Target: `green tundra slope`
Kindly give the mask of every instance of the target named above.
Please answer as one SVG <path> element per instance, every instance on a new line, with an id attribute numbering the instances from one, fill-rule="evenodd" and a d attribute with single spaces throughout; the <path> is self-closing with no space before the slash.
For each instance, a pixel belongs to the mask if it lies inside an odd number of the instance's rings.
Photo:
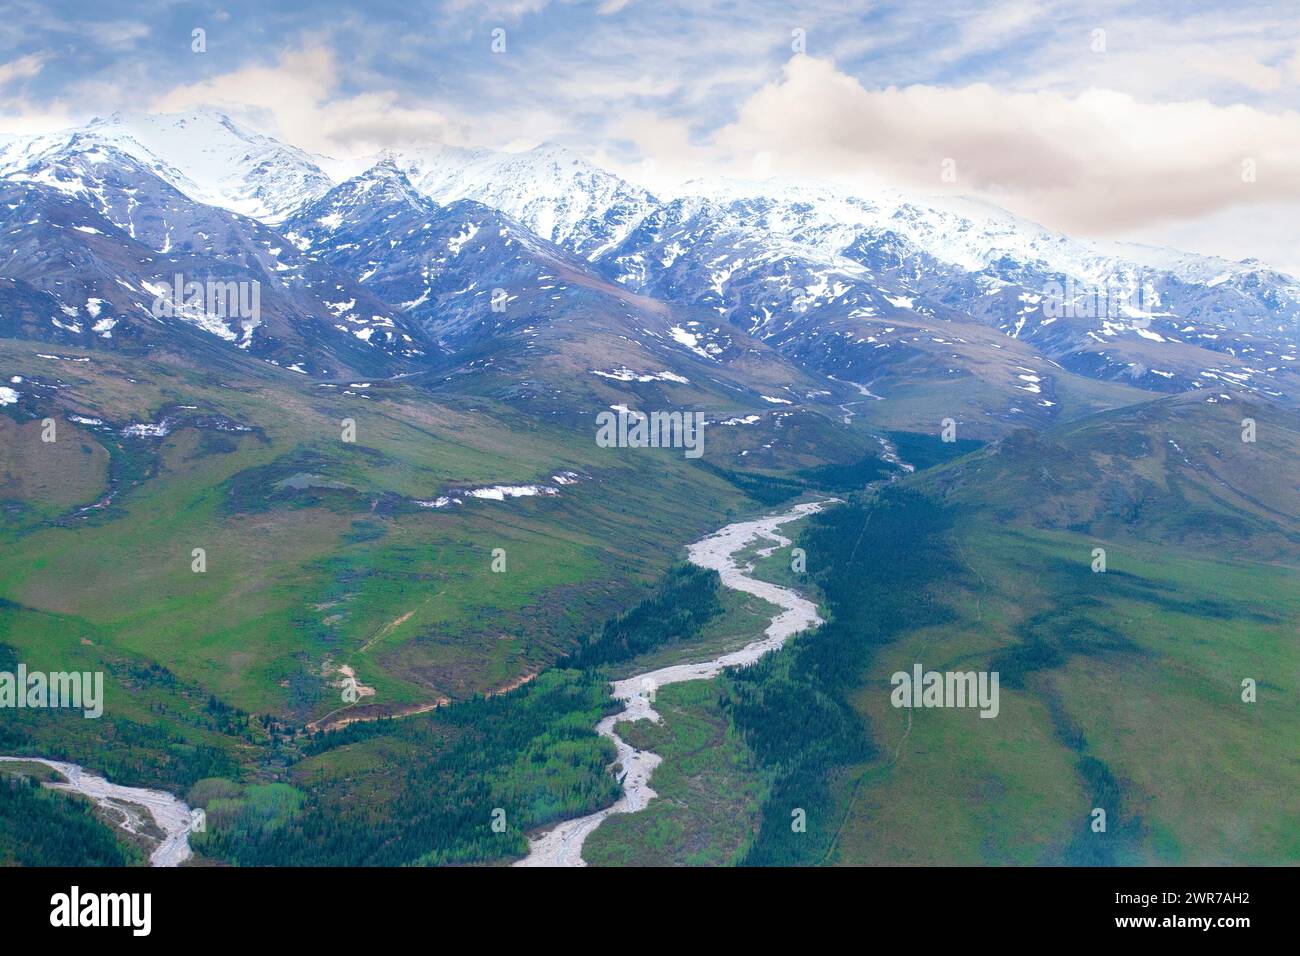
<path id="1" fill-rule="evenodd" d="M 1022 433 L 814 518 L 799 541 L 831 622 L 753 668 L 713 683 L 663 689 L 662 726 L 623 729 L 666 759 L 654 782 L 662 798 L 643 813 L 610 820 L 587 843 L 591 862 L 922 864 L 1294 863 L 1300 859 L 1300 817 L 1290 796 L 1300 785 L 1292 744 L 1300 733 L 1297 631 L 1300 621 L 1300 546 L 1296 472 L 1300 416 L 1276 406 L 1173 397 L 1037 433 Z M 919 664 L 936 671 L 999 671 L 1000 713 L 984 720 L 975 709 L 893 707 L 891 676 Z M 760 575 L 786 582 L 789 553 L 772 555 Z M 728 825 L 721 826 L 712 794 L 728 794 Z M 1242 442 L 1242 418 L 1256 420 L 1256 442 Z M 1093 830 L 1094 809 L 1106 810 L 1106 832 Z M 1097 547 L 1106 549 L 1106 571 L 1093 571 Z M 791 828 L 796 810 L 804 811 L 806 829 Z M 1255 684 L 1254 702 L 1242 700 L 1246 680 Z M 700 759 L 705 742 L 720 759 Z"/>
<path id="2" fill-rule="evenodd" d="M 520 841 L 523 825 L 608 794 L 602 749 L 589 728 L 605 704 L 601 681 L 593 675 L 537 677 L 613 617 L 643 599 L 688 542 L 739 513 L 802 492 L 805 470 L 829 463 L 810 450 L 825 446 L 875 474 L 892 468 L 867 454 L 868 437 L 820 438 L 838 426 L 817 413 L 800 413 L 781 420 L 784 475 L 739 471 L 744 458 L 718 441 L 696 462 L 677 449 L 600 448 L 580 407 L 557 421 L 485 395 L 451 391 L 432 376 L 398 381 L 319 383 L 235 357 L 89 355 L 9 340 L 0 343 L 0 370 L 23 397 L 0 414 L 0 669 L 104 671 L 105 703 L 98 721 L 60 710 L 5 710 L 0 752 L 72 759 L 123 784 L 166 788 L 216 811 L 209 850 L 222 859 L 263 859 L 245 845 L 313 801 L 337 799 L 334 810 L 383 799 L 352 785 L 365 758 L 342 750 L 348 722 L 404 714 L 411 738 L 376 740 L 385 788 L 400 797 L 391 768 L 406 766 L 412 794 L 427 793 L 431 778 L 461 764 L 474 736 L 479 770 L 518 783 L 508 767 L 528 752 L 583 750 L 574 785 L 563 773 L 542 782 L 532 810 L 511 815 L 509 840 Z M 378 848 L 361 840 L 332 856 L 314 842 L 284 850 L 284 862 L 408 862 L 509 854 L 501 842 L 472 850 L 474 832 L 456 832 L 440 815 L 435 839 L 414 826 Z M 531 486 L 550 492 L 515 497 L 482 490 Z M 761 437 L 769 462 L 782 461 L 770 431 Z M 476 707 L 501 708 L 479 723 L 464 716 Z M 357 699 L 349 700 L 346 667 L 356 677 Z M 54 442 L 42 441 L 46 418 L 55 421 Z M 418 767 L 410 752 L 430 755 L 431 766 Z M 724 627 L 711 640 L 734 639 Z"/>

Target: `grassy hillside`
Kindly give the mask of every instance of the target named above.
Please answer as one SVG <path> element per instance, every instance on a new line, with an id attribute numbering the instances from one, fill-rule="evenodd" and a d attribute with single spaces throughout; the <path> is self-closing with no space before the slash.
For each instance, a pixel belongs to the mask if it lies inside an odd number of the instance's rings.
<path id="1" fill-rule="evenodd" d="M 39 421 L 4 417 L 4 523 L 0 530 L 8 558 L 0 568 L 0 639 L 28 655 L 49 652 L 34 614 L 55 615 L 74 644 L 162 662 L 181 680 L 199 684 L 232 706 L 301 721 L 331 710 L 330 668 L 349 663 L 379 703 L 403 704 L 483 692 L 535 671 L 568 649 L 579 635 L 665 568 L 682 542 L 712 527 L 743 500 L 735 486 L 692 467 L 679 453 L 598 448 L 588 435 L 514 416 L 509 409 L 435 403 L 416 385 L 324 390 L 283 375 L 219 375 L 171 364 L 116 366 L 110 356 L 83 363 L 49 361 L 29 353 L 4 357 L 26 379 L 33 394 L 48 381 L 59 434 L 54 444 L 41 443 Z M 558 495 L 497 501 L 472 499 L 441 510 L 418 505 L 461 488 L 550 483 L 561 470 L 582 475 Z M 167 419 L 172 429 L 163 437 L 122 437 L 124 425 Z M 356 421 L 356 443 L 341 441 L 343 419 Z M 206 572 L 193 571 L 194 548 L 205 550 Z M 492 571 L 495 548 L 505 551 L 505 573 Z M 105 424 L 76 425 L 70 413 Z"/>
<path id="2" fill-rule="evenodd" d="M 936 543 L 946 557 L 913 599 L 932 605 L 939 620 L 901 628 L 866 659 L 845 698 L 858 715 L 874 754 L 864 761 L 845 760 L 837 775 L 821 840 L 772 840 L 802 860 L 848 863 L 1293 863 L 1300 858 L 1300 819 L 1285 795 L 1300 783 L 1285 743 L 1300 733 L 1295 634 L 1300 623 L 1300 548 L 1296 548 L 1295 415 L 1283 409 L 1189 396 L 1110 413 L 1039 435 L 1022 433 L 910 482 L 928 496 L 910 507 L 942 507 L 953 523 Z M 897 710 L 889 704 L 890 675 L 918 662 L 931 670 L 999 670 L 1002 713 L 990 721 L 969 710 Z M 867 586 L 890 561 L 870 534 L 852 558 L 837 553 L 834 575 Z M 881 613 L 828 590 L 836 627 L 857 612 Z M 834 540 L 821 517 L 804 545 L 810 551 Z M 1093 807 L 1107 809 L 1108 831 L 1095 834 L 1088 825 Z M 1240 441 L 1242 417 L 1258 420 L 1257 442 Z M 1258 683 L 1258 701 L 1242 702 L 1242 680 Z M 1093 554 L 1106 549 L 1106 572 L 1094 573 Z"/>
<path id="3" fill-rule="evenodd" d="M 752 864 L 1293 864 L 1300 859 L 1300 818 L 1289 796 L 1300 784 L 1289 742 L 1299 735 L 1300 550 L 1294 546 L 1294 417 L 1282 408 L 1211 403 L 1200 396 L 1164 400 L 1038 434 L 1020 434 L 810 519 L 798 540 L 830 623 L 750 669 L 684 690 L 665 688 L 662 726 L 628 725 L 629 738 L 666 756 L 654 784 L 663 799 L 643 814 L 612 819 L 589 841 L 592 862 L 699 862 L 733 858 Z M 992 720 L 965 709 L 899 709 L 891 705 L 891 674 L 920 662 L 926 670 L 999 671 L 1001 712 Z M 794 584 L 782 552 L 757 567 L 770 580 Z M 1240 418 L 1256 417 L 1259 441 L 1240 442 Z M 1105 833 L 1090 828 L 1096 807 L 1107 811 Z M 1093 571 L 1097 547 L 1106 549 L 1106 572 Z M 1246 678 L 1258 688 L 1253 704 L 1242 698 Z M 791 829 L 794 812 L 803 811 L 807 829 Z M 728 826 L 719 825 L 714 810 L 729 806 Z M 719 759 L 700 759 L 705 738 Z M 737 839 L 736 817 L 749 821 Z"/>
<path id="4" fill-rule="evenodd" d="M 1296 568 L 1170 555 L 1165 548 L 1126 545 L 1105 574 L 1093 574 L 1087 561 L 1092 540 L 1067 534 L 1007 532 L 977 521 L 956 526 L 951 543 L 967 570 L 956 581 L 936 582 L 955 618 L 941 626 L 910 630 L 874 654 L 851 697 L 882 757 L 863 766 L 846 768 L 836 810 L 837 832 L 827 860 L 845 863 L 1293 863 L 1300 858 L 1300 820 L 1287 796 L 1300 781 L 1285 750 L 1300 729 L 1294 636 L 1300 617 Z M 959 710 L 896 710 L 889 705 L 889 675 L 918 661 L 935 670 L 995 669 L 1001 673 L 1001 713 L 993 721 Z M 1108 810 L 1108 831 L 1095 835 L 1087 826 L 1094 806 Z M 1242 703 L 1240 682 L 1250 676 L 1261 686 L 1258 703 Z"/>
<path id="5" fill-rule="evenodd" d="M 1293 408 L 1236 397 L 1198 394 L 1168 398 L 1107 412 L 1040 433 L 1023 430 L 1010 434 L 971 459 L 918 478 L 918 486 L 963 510 L 977 510 L 1000 522 L 1114 538 L 1166 543 L 1180 550 L 1286 560 L 1300 551 L 1300 491 L 1294 465 L 1300 458 L 1300 415 Z M 1243 441 L 1245 421 L 1253 422 L 1253 441 Z"/>
<path id="6" fill-rule="evenodd" d="M 736 453 L 710 447 L 702 464 L 676 450 L 600 449 L 590 428 L 551 422 L 485 396 L 457 395 L 428 380 L 325 384 L 234 358 L 202 366 L 174 354 L 124 358 L 107 351 L 91 355 L 0 341 L 0 373 L 20 380 L 21 401 L 0 412 L 0 665 L 105 672 L 105 714 L 96 722 L 62 711 L 15 711 L 0 728 L 0 751 L 70 758 L 124 784 L 159 787 L 217 803 L 219 830 L 206 849 L 221 858 L 270 860 L 261 841 L 297 839 L 300 845 L 277 844 L 287 860 L 415 861 L 426 853 L 478 859 L 515 853 L 524 827 L 607 798 L 602 752 L 590 727 L 606 697 L 602 677 L 583 674 L 557 698 L 538 675 L 644 597 L 687 543 L 757 503 L 745 495 L 779 479 L 739 471 Z M 340 817 L 360 799 L 400 830 L 405 800 L 416 800 L 473 745 L 482 749 L 475 771 L 502 775 L 492 800 L 529 777 L 527 753 L 582 751 L 573 773 L 549 777 L 510 815 L 511 839 L 470 848 L 471 840 L 426 834 L 388 830 L 383 848 L 358 836 L 342 856 L 328 857 L 310 834 L 267 836 L 308 810 Z M 328 743 L 305 736 L 312 726 L 417 712 L 459 701 L 466 707 L 502 707 L 498 730 L 474 726 L 463 708 L 410 718 L 410 729 L 356 724 Z M 808 454 L 824 423 L 787 421 L 785 454 L 765 456 L 777 475 L 825 462 Z M 737 640 L 733 620 L 695 635 L 662 634 L 637 650 L 651 656 L 682 635 L 725 644 Z M 469 488 L 545 484 L 559 493 L 501 500 L 473 498 Z M 361 688 L 355 702 L 343 698 L 345 666 Z M 406 783 L 391 780 L 393 763 L 411 767 Z M 463 502 L 436 509 L 420 504 L 453 495 Z M 56 441 L 42 441 L 45 417 L 55 420 Z M 850 442 L 835 451 L 860 457 L 866 446 Z M 480 698 L 526 685 L 489 706 Z M 355 423 L 355 442 L 343 441 L 344 419 Z M 783 495 L 804 490 L 797 477 Z"/>

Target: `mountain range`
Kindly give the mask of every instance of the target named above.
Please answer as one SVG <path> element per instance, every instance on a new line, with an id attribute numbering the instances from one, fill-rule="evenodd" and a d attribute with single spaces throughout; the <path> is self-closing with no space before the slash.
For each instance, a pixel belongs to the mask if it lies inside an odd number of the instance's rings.
<path id="1" fill-rule="evenodd" d="M 1233 262 L 1141 246 L 1074 240 L 975 201 L 915 197 L 892 191 L 861 195 L 825 182 L 687 182 L 672 197 L 657 197 L 554 144 L 516 153 L 448 148 L 384 154 L 346 178 L 336 163 L 242 128 L 223 114 L 197 112 L 166 116 L 114 115 L 62 133 L 7 140 L 0 151 L 8 255 L 0 267 L 0 324 L 10 333 L 92 348 L 154 348 L 175 335 L 198 347 L 234 348 L 312 377 L 389 376 L 452 368 L 480 377 L 494 369 L 540 382 L 534 397 L 556 387 L 590 397 L 602 382 L 555 382 L 541 355 L 607 382 L 659 384 L 667 401 L 690 402 L 682 383 L 763 404 L 764 398 L 827 410 L 859 400 L 893 400 L 888 422 L 896 427 L 936 428 L 932 396 L 973 436 L 992 437 L 1020 424 L 1045 425 L 1141 392 L 1241 391 L 1288 402 L 1296 398 L 1300 281 L 1251 261 Z M 258 324 L 154 318 L 149 302 L 174 273 L 261 283 L 262 315 Z M 743 359 L 748 383 L 732 374 Z"/>

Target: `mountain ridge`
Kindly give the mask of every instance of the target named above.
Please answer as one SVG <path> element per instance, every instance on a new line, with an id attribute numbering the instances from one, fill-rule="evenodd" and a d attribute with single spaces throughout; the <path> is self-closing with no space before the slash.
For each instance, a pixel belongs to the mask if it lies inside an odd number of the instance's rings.
<path id="1" fill-rule="evenodd" d="M 494 287 L 550 313 L 589 293 L 605 297 L 607 313 L 617 312 L 618 289 L 662 303 L 681 317 L 656 334 L 698 346 L 702 332 L 752 336 L 825 385 L 831 406 L 866 387 L 878 398 L 908 402 L 919 392 L 949 394 L 958 382 L 979 382 L 978 415 L 986 432 L 1057 420 L 1072 376 L 1155 394 L 1229 388 L 1289 402 L 1300 395 L 1296 326 L 1300 319 L 1300 281 L 1263 267 L 1159 249 L 1072 239 L 978 201 L 953 198 L 930 201 L 891 189 L 864 196 L 840 185 L 804 180 L 700 180 L 659 197 L 550 142 L 519 153 L 449 147 L 384 152 L 341 183 L 324 171 L 337 165 L 242 127 L 223 114 L 203 110 L 171 115 L 116 114 L 61 133 L 8 140 L 0 149 L 0 182 L 58 188 L 100 210 L 158 253 L 195 238 L 228 267 L 275 246 L 281 233 L 307 261 L 327 248 L 335 269 L 346 265 L 347 280 L 301 277 L 307 285 L 335 284 L 331 294 L 303 305 L 316 321 L 352 333 L 334 314 L 339 306 L 379 291 L 367 312 L 397 325 L 414 324 L 455 352 L 477 355 L 505 328 L 486 308 Z M 424 231 L 454 206 L 465 221 L 449 228 L 438 250 L 402 234 L 384 235 L 385 221 L 351 222 L 357 244 L 328 240 L 323 202 L 343 203 L 343 188 L 361 189 L 348 207 L 384 207 L 388 225 L 413 216 Z M 548 265 L 487 284 L 487 275 L 504 269 L 505 257 L 472 265 L 489 235 Z M 168 198 L 176 214 L 136 223 L 131 212 L 142 195 L 162 195 L 155 178 L 189 199 L 189 205 Z M 246 217 L 243 232 L 270 231 L 217 248 L 208 236 L 229 226 L 195 210 L 216 208 Z M 115 193 L 84 173 L 87 163 L 119 174 Z M 923 401 L 902 417 L 915 429 L 934 415 Z M 457 277 L 458 287 L 435 290 L 430 270 Z M 555 290 L 557 268 L 583 282 Z M 947 411 L 960 420 L 972 409 L 957 401 Z M 312 369 L 302 354 L 284 364 Z M 273 273 L 294 267 L 262 261 Z M 425 351 L 412 338 L 409 359 Z M 322 375 L 348 374 L 322 365 Z"/>

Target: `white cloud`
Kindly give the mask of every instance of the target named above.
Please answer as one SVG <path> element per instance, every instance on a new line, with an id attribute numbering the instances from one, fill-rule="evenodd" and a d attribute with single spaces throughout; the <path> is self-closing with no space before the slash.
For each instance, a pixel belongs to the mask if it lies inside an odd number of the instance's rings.
<path id="1" fill-rule="evenodd" d="M 0 89 L 16 80 L 32 78 L 39 74 L 45 61 L 45 54 L 34 53 L 23 56 L 0 65 Z"/>
<path id="2" fill-rule="evenodd" d="M 1300 278 L 1300 245 L 1296 245 L 1297 224 L 1300 220 L 1300 201 L 1272 203 L 1267 205 L 1224 209 L 1202 217 L 1138 229 L 1120 236 L 1124 239 L 1233 259 L 1255 258 Z"/>
<path id="3" fill-rule="evenodd" d="M 131 21 L 112 21 L 94 24 L 94 42 L 101 47 L 117 51 L 126 51 L 135 47 L 138 40 L 148 36 L 152 30 L 147 23 Z M 188 38 L 185 45 L 188 47 Z"/>
<path id="4" fill-rule="evenodd" d="M 883 178 L 926 190 L 975 194 L 1061 230 L 1100 234 L 1193 217 L 1236 206 L 1300 198 L 1300 113 L 1271 113 L 1243 105 L 1219 106 L 1206 102 L 1145 103 L 1127 94 L 1092 88 L 1078 94 L 1006 92 L 982 83 L 963 87 L 916 86 L 870 90 L 826 61 L 797 56 L 788 63 L 781 78 L 758 91 L 741 107 L 737 120 L 718 132 L 713 143 L 735 168 L 744 169 L 760 153 L 770 156 L 773 173 L 853 180 Z M 954 160 L 958 179 L 948 187 L 940 177 L 944 159 Z M 1256 163 L 1256 182 L 1243 182 L 1241 169 L 1246 158 Z"/>
<path id="5" fill-rule="evenodd" d="M 448 0 L 445 6 L 446 13 L 459 18 L 472 13 L 481 22 L 499 21 L 516 22 L 525 16 L 539 12 L 550 5 L 551 0 Z"/>
<path id="6" fill-rule="evenodd" d="M 312 45 L 282 54 L 275 66 L 245 68 L 173 89 L 155 100 L 150 108 L 161 113 L 200 107 L 216 107 L 253 123 L 294 144 L 316 152 L 361 154 L 388 147 L 463 141 L 464 133 L 445 113 L 425 107 L 404 105 L 395 91 L 377 91 L 339 97 L 335 95 L 339 80 L 336 59 L 332 51 L 322 45 Z"/>
<path id="7" fill-rule="evenodd" d="M 43 134 L 67 127 L 80 119 L 69 115 L 65 104 L 57 100 L 37 106 L 24 96 L 11 94 L 0 100 L 0 130 L 3 134 L 24 136 Z M 43 69 L 46 59 L 46 54 L 34 53 L 0 64 L 0 92 L 12 84 L 36 77 Z"/>

